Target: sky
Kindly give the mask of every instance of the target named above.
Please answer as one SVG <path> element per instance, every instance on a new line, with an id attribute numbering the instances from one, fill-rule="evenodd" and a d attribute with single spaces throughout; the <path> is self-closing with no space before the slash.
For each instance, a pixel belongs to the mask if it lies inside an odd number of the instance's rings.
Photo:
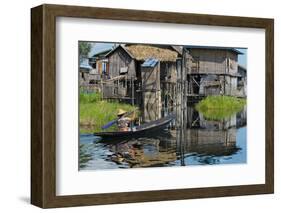
<path id="1" fill-rule="evenodd" d="M 89 54 L 90 58 L 93 54 L 95 54 L 104 50 L 110 49 L 112 48 L 114 44 L 112 43 L 92 43 L 92 49 Z M 238 55 L 238 63 L 241 65 L 245 67 L 247 67 L 247 48 L 235 48 L 244 54 L 240 55 Z"/>
<path id="2" fill-rule="evenodd" d="M 90 58 L 93 54 L 95 54 L 104 50 L 107 50 L 112 48 L 114 44 L 112 43 L 92 43 L 92 49 L 89 54 Z"/>
<path id="3" fill-rule="evenodd" d="M 243 65 L 241 66 L 247 67 L 247 48 L 237 48 L 237 50 L 238 50 L 243 53 L 245 54 L 241 55 L 238 55 L 238 64 Z"/>

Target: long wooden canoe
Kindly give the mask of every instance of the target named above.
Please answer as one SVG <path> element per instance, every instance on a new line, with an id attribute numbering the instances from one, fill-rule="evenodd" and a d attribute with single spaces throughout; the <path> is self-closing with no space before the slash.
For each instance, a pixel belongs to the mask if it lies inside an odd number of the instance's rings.
<path id="1" fill-rule="evenodd" d="M 155 132 L 155 131 L 163 129 L 175 118 L 175 114 L 173 113 L 169 115 L 160 119 L 146 123 L 136 127 L 135 130 L 127 131 L 106 132 L 102 132 L 94 133 L 95 137 L 96 136 L 102 137 L 103 141 L 105 139 L 111 139 L 130 138 L 135 138 L 144 136 L 149 133 Z"/>

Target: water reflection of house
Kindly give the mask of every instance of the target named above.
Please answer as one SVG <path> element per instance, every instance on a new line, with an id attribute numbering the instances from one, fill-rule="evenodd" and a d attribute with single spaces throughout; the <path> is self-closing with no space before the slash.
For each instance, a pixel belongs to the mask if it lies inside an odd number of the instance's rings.
<path id="1" fill-rule="evenodd" d="M 187 135 L 188 135 L 187 139 L 191 141 L 188 147 L 188 151 L 191 152 L 195 152 L 203 154 L 220 156 L 233 154 L 233 150 L 237 150 L 236 145 L 236 128 L 228 128 L 230 129 L 222 130 L 218 130 L 220 131 L 214 130 L 192 129 L 188 130 Z"/>
<path id="2" fill-rule="evenodd" d="M 204 155 L 208 155 L 223 156 L 230 155 L 236 152 L 239 149 L 236 145 L 236 137 L 237 131 L 235 127 L 227 129 L 221 130 L 211 130 L 200 128 L 202 129 L 188 129 L 185 131 L 180 132 L 172 131 L 173 140 L 176 145 L 173 145 L 178 153 L 184 156 L 189 153 L 195 153 Z"/>
<path id="3" fill-rule="evenodd" d="M 226 118 L 217 121 L 205 119 L 203 115 L 199 113 L 192 107 L 188 107 L 188 113 L 191 119 L 187 120 L 188 124 L 186 129 L 181 128 L 177 130 L 173 130 L 165 131 L 136 140 L 132 140 L 126 143 L 120 143 L 112 146 L 111 152 L 112 151 L 120 154 L 122 161 L 127 163 L 132 167 L 146 167 L 167 165 L 176 161 L 179 160 L 181 165 L 186 165 L 186 157 L 194 155 L 202 161 L 201 163 L 215 163 L 215 157 L 226 156 L 231 156 L 240 150 L 236 143 L 237 141 L 237 129 L 246 125 L 246 107 L 243 111 Z"/>
<path id="4" fill-rule="evenodd" d="M 243 53 L 234 48 L 215 47 L 193 46 L 185 46 L 186 50 L 186 65 L 189 84 L 188 93 L 192 95 L 200 95 L 204 96 L 209 95 L 220 95 L 220 94 L 236 96 L 245 96 L 246 94 L 241 92 L 241 86 L 243 85 L 238 85 L 238 80 L 243 81 L 245 77 L 238 72 L 238 55 L 243 54 Z M 246 69 L 243 70 L 246 72 Z"/>
<path id="5" fill-rule="evenodd" d="M 177 142 L 177 148 L 179 153 L 183 145 L 184 153 L 194 152 L 203 154 L 219 156 L 230 155 L 238 151 L 238 147 L 236 147 L 237 128 L 242 127 L 246 125 L 246 107 L 240 112 L 236 113 L 231 116 L 223 118 L 219 120 L 212 120 L 204 118 L 203 114 L 198 112 L 192 107 L 188 107 L 187 110 L 188 117 L 187 124 L 187 130 L 180 130 L 183 132 L 176 131 L 172 131 L 174 137 Z M 187 141 L 187 143 L 183 143 L 179 141 Z"/>
<path id="6" fill-rule="evenodd" d="M 236 114 L 236 126 L 237 128 L 241 127 L 246 126 L 247 122 L 247 108 L 248 107 L 244 106 L 243 110 L 240 112 Z"/>
<path id="7" fill-rule="evenodd" d="M 230 128 L 236 127 L 238 128 L 246 126 L 247 114 L 247 110 L 246 106 L 239 112 L 233 114 L 216 120 L 217 119 L 209 119 L 205 118 L 203 114 L 199 112 L 191 106 L 187 106 L 187 127 L 191 129 L 202 129 L 215 130 L 217 131 L 222 130 L 226 130 Z"/>
<path id="8" fill-rule="evenodd" d="M 181 165 L 186 165 L 185 158 L 194 154 L 200 158 L 205 159 L 204 156 L 209 156 L 213 157 L 218 156 L 229 156 L 237 152 L 240 148 L 236 146 L 236 128 L 231 128 L 226 130 L 215 130 L 193 129 L 188 129 L 182 132 L 182 137 L 180 132 L 171 131 L 171 134 L 161 138 L 151 136 L 148 138 L 137 139 L 136 141 L 132 140 L 129 142 L 112 145 L 110 152 L 116 153 L 109 157 L 113 161 L 119 164 L 125 163 L 132 167 L 148 167 L 163 166 L 176 163 L 179 160 Z"/>

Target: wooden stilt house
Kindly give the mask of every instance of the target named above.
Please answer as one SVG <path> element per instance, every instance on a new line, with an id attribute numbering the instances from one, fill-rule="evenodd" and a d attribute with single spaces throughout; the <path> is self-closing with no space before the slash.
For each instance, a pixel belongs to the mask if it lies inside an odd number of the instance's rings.
<path id="1" fill-rule="evenodd" d="M 186 50 L 185 59 L 189 85 L 188 92 L 191 95 L 199 95 L 203 96 L 212 95 L 225 95 L 238 96 L 238 78 L 242 76 L 238 73 L 238 55 L 243 53 L 234 48 L 216 47 L 192 46 L 185 46 Z"/>
<path id="2" fill-rule="evenodd" d="M 177 47 L 169 45 L 155 45 L 133 44 L 127 44 L 125 45 L 119 45 L 105 56 L 108 61 L 108 72 L 106 77 L 102 84 L 103 92 L 103 98 L 110 99 L 116 99 L 134 104 L 143 107 L 151 102 L 146 102 L 147 89 L 155 90 L 155 88 L 146 87 L 146 92 L 143 91 L 144 82 L 143 78 L 146 77 L 146 81 L 151 81 L 144 73 L 148 71 L 147 60 L 154 60 L 156 68 L 154 67 L 149 67 L 160 71 L 157 72 L 157 78 L 154 74 L 150 77 L 157 81 L 157 90 L 162 90 L 156 94 L 160 103 L 157 103 L 158 109 L 162 110 L 160 106 L 164 105 L 164 101 L 169 101 L 167 97 L 172 97 L 175 92 L 177 75 L 177 61 L 181 61 L 181 50 Z"/>

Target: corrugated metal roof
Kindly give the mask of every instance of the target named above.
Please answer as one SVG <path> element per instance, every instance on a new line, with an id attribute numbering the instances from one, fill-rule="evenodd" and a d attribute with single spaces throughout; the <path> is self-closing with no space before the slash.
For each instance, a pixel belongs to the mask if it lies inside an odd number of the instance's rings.
<path id="1" fill-rule="evenodd" d="M 79 68 L 81 69 L 92 70 L 93 69 L 89 64 L 89 59 L 85 58 L 80 58 L 80 63 Z"/>
<path id="2" fill-rule="evenodd" d="M 85 69 L 89 70 L 94 69 L 89 65 L 80 64 L 80 69 Z"/>
<path id="3" fill-rule="evenodd" d="M 149 58 L 145 60 L 145 62 L 140 66 L 145 67 L 155 67 L 158 62 L 158 60 L 154 58 Z"/>

